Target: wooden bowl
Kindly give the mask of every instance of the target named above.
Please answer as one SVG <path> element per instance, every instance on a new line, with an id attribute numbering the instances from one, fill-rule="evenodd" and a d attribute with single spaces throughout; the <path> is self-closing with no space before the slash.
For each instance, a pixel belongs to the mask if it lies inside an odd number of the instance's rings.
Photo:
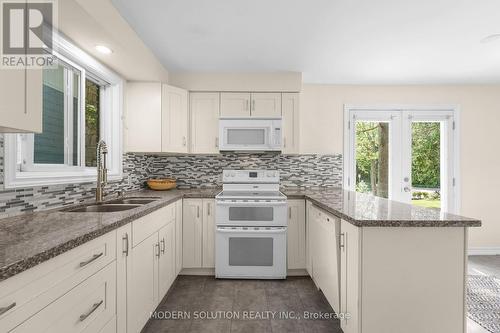
<path id="1" fill-rule="evenodd" d="M 161 191 L 168 190 L 172 189 L 176 187 L 176 180 L 171 178 L 165 178 L 163 179 L 149 179 L 147 182 L 148 187 L 153 190 Z"/>

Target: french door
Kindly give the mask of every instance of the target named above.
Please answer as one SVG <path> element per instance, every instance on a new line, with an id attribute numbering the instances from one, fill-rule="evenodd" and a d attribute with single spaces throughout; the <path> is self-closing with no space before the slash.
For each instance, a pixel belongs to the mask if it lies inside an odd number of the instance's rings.
<path id="1" fill-rule="evenodd" d="M 456 175 L 457 171 L 457 142 L 455 130 L 457 111 L 452 108 L 429 108 L 425 109 L 409 108 L 400 109 L 380 108 L 354 108 L 346 107 L 345 142 L 345 169 L 344 183 L 346 188 L 418 206 L 439 208 L 448 212 L 456 212 L 458 208 Z"/>

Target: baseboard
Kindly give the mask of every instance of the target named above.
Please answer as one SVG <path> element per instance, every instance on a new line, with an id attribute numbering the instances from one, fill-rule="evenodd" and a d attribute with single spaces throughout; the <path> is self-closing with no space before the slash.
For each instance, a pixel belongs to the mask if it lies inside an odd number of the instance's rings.
<path id="1" fill-rule="evenodd" d="M 180 275 L 203 275 L 214 276 L 215 274 L 215 268 L 183 268 L 179 274 Z"/>
<path id="2" fill-rule="evenodd" d="M 287 272 L 287 276 L 309 276 L 308 271 L 307 273 L 306 269 L 288 269 Z"/>
<path id="3" fill-rule="evenodd" d="M 180 275 L 201 275 L 214 276 L 215 274 L 215 269 L 213 268 L 183 268 L 179 274 Z M 287 276 L 309 276 L 308 272 L 304 269 L 289 269 L 287 272 Z"/>
<path id="4" fill-rule="evenodd" d="M 476 247 L 472 248 L 469 248 L 468 251 L 468 255 L 500 255 L 500 247 Z"/>

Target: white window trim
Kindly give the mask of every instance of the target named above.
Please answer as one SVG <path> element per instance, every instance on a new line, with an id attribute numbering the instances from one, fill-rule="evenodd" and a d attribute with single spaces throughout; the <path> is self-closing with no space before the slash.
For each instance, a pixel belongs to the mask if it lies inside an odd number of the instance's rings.
<path id="1" fill-rule="evenodd" d="M 371 111 L 386 111 L 388 112 L 395 111 L 399 112 L 404 111 L 413 111 L 422 112 L 422 116 L 427 115 L 431 112 L 440 111 L 447 111 L 453 113 L 455 128 L 453 132 L 453 144 L 452 175 L 448 176 L 454 179 L 454 189 L 452 206 L 449 211 L 451 213 L 459 214 L 461 210 L 461 190 L 460 167 L 460 106 L 455 104 L 433 105 L 392 104 L 388 105 L 366 105 L 344 104 L 344 126 L 343 130 L 344 134 L 343 143 L 343 186 L 345 189 L 355 191 L 355 181 L 350 181 L 354 178 L 355 172 L 354 167 L 355 165 L 353 148 L 354 142 L 354 132 L 352 129 L 355 113 L 361 112 L 365 114 Z"/>
<path id="2" fill-rule="evenodd" d="M 123 89 L 124 83 L 121 77 L 76 46 L 60 33 L 53 38 L 59 55 L 76 63 L 88 73 L 92 73 L 105 80 L 110 85 L 100 89 L 102 102 L 107 101 L 107 105 L 102 103 L 102 109 L 110 112 L 101 112 L 100 123 L 101 128 L 106 128 L 100 136 L 109 146 L 108 161 L 108 180 L 113 181 L 123 179 L 122 154 L 122 149 Z M 4 144 L 5 148 L 4 169 L 4 185 L 5 189 L 75 183 L 95 182 L 97 175 L 96 168 L 73 167 L 63 167 L 59 169 L 47 171 L 19 171 L 17 167 L 17 134 L 6 134 Z"/>

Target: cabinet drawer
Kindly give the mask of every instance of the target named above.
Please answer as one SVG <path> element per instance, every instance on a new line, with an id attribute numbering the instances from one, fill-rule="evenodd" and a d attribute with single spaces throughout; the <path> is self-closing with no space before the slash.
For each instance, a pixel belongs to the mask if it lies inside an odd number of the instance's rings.
<path id="1" fill-rule="evenodd" d="M 115 289 L 116 279 L 116 264 L 112 263 L 84 281 L 73 289 L 62 296 L 10 332 L 17 333 L 45 332 L 58 333 L 98 332 L 106 326 L 109 321 L 115 319 L 116 305 Z"/>
<path id="2" fill-rule="evenodd" d="M 37 312 L 113 261 L 116 257 L 116 232 L 113 231 L 67 252 L 17 275 L 0 283 L 0 308 L 12 306 L 13 307 L 0 316 L 0 327 L 10 329 L 18 325 Z"/>
<path id="3" fill-rule="evenodd" d="M 151 213 L 132 222 L 132 246 L 134 247 L 150 236 L 169 223 L 175 220 L 175 202 L 169 205 Z"/>

